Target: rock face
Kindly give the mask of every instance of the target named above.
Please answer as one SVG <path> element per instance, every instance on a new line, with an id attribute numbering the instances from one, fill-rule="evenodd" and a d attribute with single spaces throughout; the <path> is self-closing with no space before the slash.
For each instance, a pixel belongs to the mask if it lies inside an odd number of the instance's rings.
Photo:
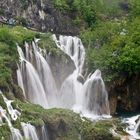
<path id="1" fill-rule="evenodd" d="M 74 63 L 73 62 L 69 56 L 65 54 L 61 55 L 62 56 L 58 55 L 60 56 L 50 54 L 49 56 L 48 54 L 47 61 L 49 64 L 51 68 L 56 84 L 58 89 L 60 89 L 61 86 L 63 82 L 68 76 L 69 75 L 74 71 L 75 67 Z"/>
<path id="2" fill-rule="evenodd" d="M 45 127 L 47 131 L 48 135 L 48 138 L 51 140 L 79 140 L 77 139 L 86 140 L 105 140 L 103 139 L 110 140 L 119 140 L 111 134 L 109 130 L 110 130 L 115 122 L 116 121 L 111 121 L 93 122 L 91 123 L 90 121 L 85 119 L 83 122 L 79 115 L 74 113 L 74 112 L 68 110 L 56 109 L 51 109 L 49 110 L 48 110 L 44 120 L 45 120 Z"/>
<path id="3" fill-rule="evenodd" d="M 125 79 L 117 81 L 114 81 L 114 83 L 109 84 L 108 88 L 110 104 L 110 109 L 112 114 L 116 112 L 114 111 L 138 111 L 140 106 L 140 93 L 139 95 L 140 89 L 140 75 L 133 75 L 133 76 L 125 78 Z"/>
<path id="4" fill-rule="evenodd" d="M 50 31 L 55 33 L 62 34 L 74 35 L 78 34 L 79 30 L 72 22 L 72 18 L 64 13 L 62 12 L 61 12 L 54 7 L 53 2 L 52 0 L 33 0 L 35 1 L 29 0 L 1 0 L 0 3 L 0 7 L 1 11 L 7 19 L 14 18 L 22 19 L 22 18 L 26 19 L 27 24 L 28 24 L 27 26 L 38 29 L 40 31 Z"/>

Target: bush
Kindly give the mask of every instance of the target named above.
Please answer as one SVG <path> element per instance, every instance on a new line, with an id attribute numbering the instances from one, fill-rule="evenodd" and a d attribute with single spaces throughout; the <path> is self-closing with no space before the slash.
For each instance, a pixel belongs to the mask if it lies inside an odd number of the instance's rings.
<path id="1" fill-rule="evenodd" d="M 116 24 L 112 23 L 114 22 L 104 23 L 101 28 L 100 26 L 98 29 L 98 25 L 93 31 L 91 30 L 82 34 L 82 38 L 87 46 L 89 46 L 87 50 L 87 54 L 86 58 L 88 67 L 89 68 L 89 72 L 93 71 L 98 68 L 102 71 L 104 76 L 105 76 L 105 80 L 109 81 L 116 77 L 126 76 L 130 76 L 134 74 L 138 74 L 140 70 L 140 28 L 139 21 L 140 23 L 140 18 L 136 17 L 135 20 L 133 17 L 133 21 L 129 20 L 121 23 L 126 23 L 124 24 L 123 24 L 116 22 Z"/>

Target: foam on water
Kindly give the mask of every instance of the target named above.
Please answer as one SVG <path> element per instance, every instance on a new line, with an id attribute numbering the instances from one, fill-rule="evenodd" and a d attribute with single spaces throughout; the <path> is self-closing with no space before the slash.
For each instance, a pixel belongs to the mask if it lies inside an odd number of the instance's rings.
<path id="1" fill-rule="evenodd" d="M 134 116 L 129 118 L 126 118 L 122 121 L 127 124 L 128 124 L 128 125 L 125 131 L 129 134 L 131 135 L 131 139 L 140 139 L 140 131 L 139 133 L 140 130 L 137 129 L 140 129 L 140 115 L 136 115 L 138 116 Z"/>

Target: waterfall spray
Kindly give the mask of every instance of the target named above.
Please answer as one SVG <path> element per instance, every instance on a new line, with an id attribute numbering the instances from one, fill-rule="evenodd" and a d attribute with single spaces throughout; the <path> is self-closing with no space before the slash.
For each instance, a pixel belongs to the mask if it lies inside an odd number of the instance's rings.
<path id="1" fill-rule="evenodd" d="M 109 107 L 108 96 L 104 83 L 101 76 L 101 72 L 100 70 L 96 70 L 91 76 L 89 76 L 85 82 L 86 83 L 82 83 L 78 80 L 79 76 L 82 77 L 83 68 L 85 57 L 85 50 L 82 43 L 80 39 L 76 37 L 66 36 L 60 36 L 58 40 L 57 39 L 55 35 L 53 35 L 53 39 L 59 48 L 68 55 L 70 56 L 70 57 L 73 61 L 76 67 L 75 71 L 67 78 L 66 79 L 63 83 L 59 95 L 60 93 L 62 107 L 67 108 L 73 109 L 77 112 L 81 112 L 85 115 L 85 112 L 89 114 L 100 115 L 110 115 L 110 111 Z"/>
<path id="2" fill-rule="evenodd" d="M 140 139 L 140 115 L 136 115 L 138 116 L 134 116 L 129 118 L 126 118 L 122 121 L 129 125 L 127 127 L 126 130 L 126 131 L 129 135 L 130 133 L 131 139 Z"/>
<path id="3" fill-rule="evenodd" d="M 20 58 L 20 63 L 17 71 L 18 81 L 19 86 L 22 88 L 26 98 L 31 102 L 42 106 L 45 108 L 50 108 L 54 107 L 67 108 L 83 114 L 92 114 L 101 116 L 105 114 L 105 115 L 109 115 L 110 113 L 109 107 L 108 96 L 104 83 L 102 79 L 100 70 L 97 70 L 87 78 L 82 75 L 84 70 L 83 66 L 85 61 L 85 50 L 83 45 L 81 41 L 78 37 L 64 36 L 59 36 L 58 40 L 54 34 L 53 39 L 59 49 L 60 49 L 65 53 L 70 56 L 71 60 L 75 63 L 75 69 L 63 82 L 59 91 L 57 90 L 54 78 L 50 68 L 45 58 L 47 57 L 46 51 L 38 47 L 37 42 L 32 42 L 32 44 L 25 43 L 25 54 L 19 46 L 17 46 Z"/>

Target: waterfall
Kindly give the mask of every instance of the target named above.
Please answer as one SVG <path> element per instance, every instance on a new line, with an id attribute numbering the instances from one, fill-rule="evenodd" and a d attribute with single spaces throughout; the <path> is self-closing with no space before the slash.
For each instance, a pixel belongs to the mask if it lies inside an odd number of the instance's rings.
<path id="1" fill-rule="evenodd" d="M 103 81 L 101 76 L 101 72 L 100 70 L 96 70 L 91 76 L 89 76 L 85 82 L 81 82 L 79 79 L 83 79 L 82 81 L 84 81 L 84 79 L 82 75 L 84 62 L 85 58 L 85 50 L 83 45 L 80 39 L 76 37 L 66 36 L 60 36 L 58 40 L 57 39 L 55 35 L 53 35 L 53 39 L 59 48 L 68 55 L 70 56 L 74 63 L 76 68 L 74 72 L 67 78 L 66 78 L 61 87 L 59 94 L 61 98 L 61 107 L 75 110 L 77 112 L 81 112 L 87 116 L 87 117 L 90 116 L 86 114 L 103 115 L 109 115 L 110 113 L 108 98 L 108 95 Z"/>
<path id="2" fill-rule="evenodd" d="M 55 35 L 53 35 L 53 38 L 59 48 L 68 55 L 69 55 L 71 59 L 72 59 L 74 63 L 76 68 L 74 72 L 66 78 L 62 85 L 59 93 L 61 102 L 61 107 L 66 108 L 72 109 L 72 108 L 80 99 L 80 93 L 82 89 L 82 83 L 81 83 L 76 79 L 81 75 L 82 71 L 82 68 L 84 64 L 85 54 L 85 50 L 80 39 L 76 37 L 66 36 L 61 36 L 59 37 L 59 41 L 57 40 Z"/>
<path id="3" fill-rule="evenodd" d="M 46 58 L 47 55 L 44 49 L 39 48 L 36 41 L 31 44 L 25 43 L 25 48 L 22 50 L 18 45 L 17 48 L 19 53 L 20 59 L 20 63 L 18 66 L 17 74 L 18 78 L 18 85 L 22 88 L 26 98 L 31 102 L 35 104 L 38 104 L 46 108 L 58 107 L 71 109 L 77 112 L 81 112 L 83 114 L 92 114 L 101 116 L 105 114 L 105 115 L 109 115 L 110 113 L 109 107 L 108 96 L 101 74 L 100 70 L 97 70 L 87 78 L 82 75 L 84 70 L 83 69 L 84 64 L 85 60 L 85 49 L 81 41 L 78 37 L 64 36 L 59 36 L 58 40 L 54 34 L 53 39 L 59 49 L 60 49 L 65 53 L 70 56 L 71 60 L 75 63 L 75 69 L 63 82 L 59 91 L 57 90 L 54 78 L 49 65 L 48 64 Z"/>
<path id="4" fill-rule="evenodd" d="M 59 41 L 58 41 L 57 41 L 55 36 L 53 36 L 53 38 L 55 41 L 58 47 L 64 52 L 68 55 L 70 56 L 73 61 L 75 65 L 77 70 L 78 70 L 78 74 L 80 74 L 82 72 L 82 68 L 84 63 L 85 57 L 85 50 L 83 45 L 80 39 L 76 37 L 66 36 L 61 36 L 59 37 Z M 59 45 L 58 43 L 59 42 Z"/>
<path id="5" fill-rule="evenodd" d="M 22 75 L 19 65 L 18 64 L 17 77 L 18 85 L 20 86 L 23 92 L 24 97 L 26 97 L 25 90 L 24 91 L 24 86 L 23 82 Z"/>
<path id="6" fill-rule="evenodd" d="M 42 132 L 41 139 L 42 140 L 49 140 L 48 134 L 46 129 L 45 126 L 43 126 L 41 132 L 42 130 L 41 134 Z"/>
<path id="7" fill-rule="evenodd" d="M 49 140 L 46 128 L 45 129 L 45 125 L 44 127 L 43 125 L 41 129 L 40 127 L 41 133 L 37 134 L 36 128 L 32 125 L 29 123 L 27 123 L 21 122 L 22 130 L 23 130 L 24 138 L 28 140 Z"/>
<path id="8" fill-rule="evenodd" d="M 131 139 L 140 139 L 140 115 L 136 115 L 138 116 L 134 116 L 129 118 L 126 118 L 122 121 L 127 124 L 128 124 L 127 129 L 126 127 L 126 132 L 131 135 Z"/>
<path id="9" fill-rule="evenodd" d="M 2 124 L 2 120 L 5 119 L 9 127 L 11 132 L 11 136 L 10 140 L 23 140 L 23 138 L 19 130 L 13 127 L 10 119 L 8 116 L 6 109 L 5 111 L 0 105 L 0 119 Z M 11 104 L 11 101 L 6 98 L 2 93 L 0 90 L 0 94 L 3 98 L 5 103 L 6 103 L 8 112 L 11 116 L 12 120 L 16 121 L 15 120 L 17 119 L 18 115 L 20 115 L 20 114 L 15 108 L 14 110 Z"/>
<path id="10" fill-rule="evenodd" d="M 11 140 L 23 140 L 23 138 L 19 130 L 14 128 L 11 128 L 12 135 Z"/>
<path id="11" fill-rule="evenodd" d="M 45 90 L 45 91 L 49 104 L 50 107 L 53 107 L 57 105 L 57 90 L 55 82 L 50 68 L 47 62 L 43 56 L 42 52 L 41 54 L 41 49 L 39 52 L 39 49 L 33 41 L 32 47 L 33 45 L 36 60 L 37 70 L 42 83 Z"/>
<path id="12" fill-rule="evenodd" d="M 108 100 L 107 91 L 106 91 L 104 83 L 101 76 L 101 72 L 100 70 L 96 70 L 87 80 L 83 86 L 84 98 L 85 98 L 84 105 L 85 109 L 94 113 L 95 114 L 99 115 L 106 114 L 110 114 L 109 104 Z"/>
<path id="13" fill-rule="evenodd" d="M 8 112 L 11 116 L 12 120 L 15 120 L 13 121 L 17 120 L 18 116 L 20 116 L 20 112 L 15 109 L 14 110 L 11 104 L 13 101 L 9 100 L 3 95 L 1 91 L 0 92 L 1 96 L 2 96 L 4 101 L 6 104 Z"/>
<path id="14" fill-rule="evenodd" d="M 24 89 L 22 90 L 25 91 L 26 95 L 26 98 L 32 102 L 32 103 L 39 104 L 46 108 L 48 106 L 48 102 L 46 98 L 45 92 L 42 84 L 37 73 L 37 72 L 33 66 L 29 61 L 27 61 L 23 53 L 21 48 L 18 45 L 18 50 L 20 57 L 21 62 L 20 66 L 20 70 L 19 68 L 18 71 L 22 71 L 17 75 L 18 77 L 18 79 L 22 79 L 22 82 L 19 83 L 19 86 Z M 23 86 L 20 85 L 20 83 L 23 83 Z M 27 54 L 26 55 L 27 57 Z M 20 78 L 21 77 L 23 78 Z"/>
<path id="15" fill-rule="evenodd" d="M 37 135 L 35 127 L 28 123 L 23 123 L 22 121 L 21 125 L 24 133 L 24 137 L 25 139 L 34 140 L 39 140 Z"/>
<path id="16" fill-rule="evenodd" d="M 0 97 L 1 95 L 7 107 L 7 111 L 0 106 L 0 126 L 3 125 L 3 119 L 5 119 L 5 121 L 6 121 L 11 132 L 11 135 L 10 140 L 22 140 L 26 139 L 31 140 L 39 140 L 36 130 L 36 128 L 32 125 L 28 123 L 21 122 L 21 126 L 23 131 L 24 137 L 23 139 L 23 136 L 22 136 L 20 131 L 12 126 L 11 119 L 14 121 L 18 120 L 16 119 L 22 114 L 15 109 L 13 107 L 11 104 L 12 101 L 7 99 L 2 93 L 0 90 Z M 41 128 L 41 132 L 40 136 L 42 140 L 48 140 L 48 138 L 46 130 L 44 126 Z M 8 114 L 7 112 L 8 110 Z"/>
<path id="17" fill-rule="evenodd" d="M 30 45 L 27 43 L 25 43 L 25 56 L 22 50 L 19 46 L 17 46 L 20 59 L 21 62 L 19 67 L 18 68 L 17 72 L 18 82 L 19 86 L 23 89 L 23 92 L 25 92 L 25 97 L 31 102 L 35 104 L 38 104 L 44 107 L 44 108 L 48 108 L 56 106 L 58 101 L 57 98 L 57 90 L 53 76 L 50 68 L 47 62 L 43 56 L 42 51 L 44 51 L 40 49 L 35 42 L 31 42 L 33 43 Z"/>

